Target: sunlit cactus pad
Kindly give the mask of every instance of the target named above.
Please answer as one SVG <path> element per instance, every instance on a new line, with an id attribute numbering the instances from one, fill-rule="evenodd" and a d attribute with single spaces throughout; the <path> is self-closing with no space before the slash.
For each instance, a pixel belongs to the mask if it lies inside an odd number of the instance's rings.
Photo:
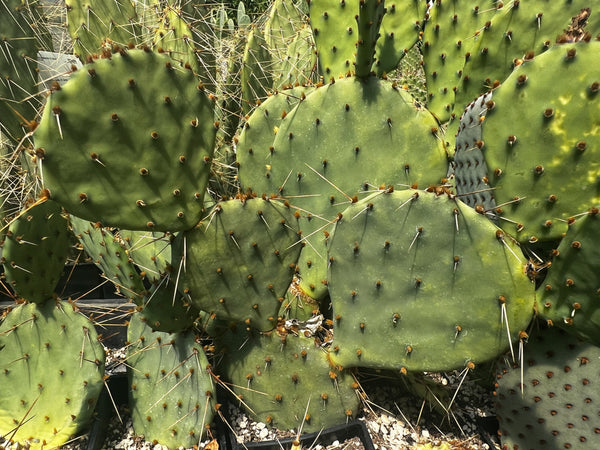
<path id="1" fill-rule="evenodd" d="M 131 318 L 128 330 L 128 371 L 130 386 L 130 408 L 135 432 L 139 435 L 143 435 L 147 441 L 157 441 L 171 448 L 182 446 L 188 448 L 198 444 L 206 426 L 211 424 L 216 393 L 212 378 L 208 371 L 208 361 L 200 344 L 192 331 L 171 334 L 154 331 L 135 314 Z"/>
<path id="2" fill-rule="evenodd" d="M 295 273 L 297 260 L 301 247 L 297 220 L 291 207 L 276 199 L 268 200 L 253 198 L 244 200 L 235 199 L 219 203 L 214 207 L 196 228 L 184 234 L 183 239 L 175 241 L 183 244 L 185 248 L 174 246 L 174 261 L 183 258 L 185 267 L 177 284 L 191 296 L 193 305 L 222 319 L 243 321 L 250 325 L 266 331 L 274 328 L 283 297 Z"/>
<path id="3" fill-rule="evenodd" d="M 446 193 L 407 190 L 390 193 L 382 191 L 349 207 L 337 223 L 332 238 L 329 256 L 329 284 L 334 316 L 334 336 L 331 352 L 331 361 L 344 367 L 361 366 L 406 370 L 447 370 L 485 361 L 494 357 L 509 346 L 507 325 L 513 342 L 519 331 L 525 329 L 532 317 L 534 303 L 533 286 L 523 272 L 524 262 L 515 243 L 484 216 Z"/>
<path id="4" fill-rule="evenodd" d="M 3 387 L 0 391 L 0 435 L 22 443 L 26 441 L 35 449 L 50 448 L 61 445 L 78 434 L 89 423 L 103 384 L 105 354 L 93 324 L 69 303 L 49 301 L 40 306 L 31 303 L 18 306 L 9 313 L 0 325 L 0 382 Z"/>

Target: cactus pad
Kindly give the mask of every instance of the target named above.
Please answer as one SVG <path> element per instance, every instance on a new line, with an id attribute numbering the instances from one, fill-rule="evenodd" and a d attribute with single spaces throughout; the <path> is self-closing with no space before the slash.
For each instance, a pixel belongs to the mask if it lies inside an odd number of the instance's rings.
<path id="1" fill-rule="evenodd" d="M 498 374 L 495 397 L 496 401 L 496 412 L 499 420 L 503 448 L 533 450 L 567 448 L 594 448 L 597 444 L 600 431 L 598 424 L 600 398 L 597 387 L 600 362 L 600 349 L 592 344 L 579 342 L 576 338 L 557 328 L 551 328 L 540 331 L 524 348 L 524 356 L 523 379 L 519 367 L 501 368 Z"/>
<path id="2" fill-rule="evenodd" d="M 216 394 L 211 375 L 207 372 L 208 362 L 201 346 L 196 343 L 196 337 L 192 331 L 171 334 L 155 332 L 134 314 L 131 318 L 128 330 L 128 373 L 130 384 L 130 406 L 134 429 L 137 435 L 143 435 L 147 441 L 156 441 L 171 448 L 177 448 L 181 446 L 188 448 L 198 444 L 205 429 L 212 421 L 214 403 Z"/>
<path id="3" fill-rule="evenodd" d="M 513 342 L 519 331 L 527 326 L 533 315 L 534 287 L 523 272 L 524 260 L 517 255 L 518 247 L 491 222 L 460 201 L 444 193 L 440 195 L 424 191 L 409 190 L 390 193 L 382 191 L 349 207 L 337 223 L 331 239 L 329 257 L 330 272 L 329 285 L 334 317 L 334 335 L 330 360 L 345 367 L 362 366 L 391 369 L 422 370 L 446 370 L 464 367 L 468 363 L 480 363 L 501 354 L 508 347 L 507 322 Z"/>
<path id="4" fill-rule="evenodd" d="M 179 283 L 180 288 L 191 296 L 194 306 L 207 312 L 216 314 L 217 318 L 239 320 L 263 330 L 272 329 L 275 325 L 281 301 L 294 275 L 300 248 L 297 221 L 292 210 L 280 200 L 265 200 L 258 198 L 236 199 L 218 203 L 197 227 L 183 234 L 183 239 L 179 240 L 185 248 L 174 246 L 174 261 L 185 257 L 184 266 L 185 270 Z"/>
<path id="5" fill-rule="evenodd" d="M 300 327 L 295 328 L 297 335 L 282 326 L 280 330 L 268 334 L 248 335 L 240 326 L 235 334 L 230 332 L 216 340 L 216 352 L 224 356 L 218 367 L 224 378 L 232 382 L 235 393 L 254 419 L 275 427 L 281 430 L 297 429 L 303 424 L 303 431 L 309 432 L 316 431 L 345 422 L 356 414 L 360 400 L 353 386 L 354 378 L 346 371 L 340 372 L 330 366 L 326 351 L 316 345 L 317 339 L 311 336 L 311 332 Z M 304 331 L 310 336 L 305 338 Z"/>
<path id="6" fill-rule="evenodd" d="M 596 208 L 587 214 L 577 217 L 568 230 L 557 249 L 541 289 L 542 293 L 538 294 L 540 314 L 551 321 L 557 326 L 564 328 L 597 345 L 600 344 L 600 309 L 598 303 L 600 295 L 600 285 L 597 274 L 600 270 L 600 250 L 597 244 L 598 237 L 600 233 L 600 219 Z"/>
<path id="7" fill-rule="evenodd" d="M 167 56 L 140 50 L 122 51 L 108 59 L 101 59 L 77 71 L 65 85 L 50 96 L 35 135 L 35 146 L 41 163 L 44 183 L 55 200 L 76 216 L 108 226 L 139 230 L 176 231 L 193 227 L 201 217 L 204 192 L 208 179 L 216 130 L 213 121 L 212 105 L 191 71 L 178 68 Z"/>
<path id="8" fill-rule="evenodd" d="M 520 65 L 499 88 L 495 90 L 483 123 L 482 148 L 489 171 L 488 177 L 496 202 L 503 210 L 500 223 L 509 232 L 516 232 L 520 242 L 534 242 L 560 238 L 567 230 L 569 218 L 599 205 L 600 161 L 598 154 L 600 150 L 600 105 L 598 94 L 600 79 L 600 66 L 596 65 L 600 51 L 600 41 L 555 46 L 535 58 Z M 523 120 L 514 120 L 514 111 L 518 111 Z"/>
<path id="9" fill-rule="evenodd" d="M 27 440 L 33 449 L 54 448 L 63 444 L 81 432 L 89 423 L 103 384 L 105 353 L 98 340 L 94 325 L 69 303 L 49 301 L 43 305 L 21 304 L 11 311 L 0 325 L 0 378 L 4 387 L 0 392 L 0 435 L 22 443 Z"/>
<path id="10" fill-rule="evenodd" d="M 52 296 L 65 265 L 69 251 L 69 232 L 68 223 L 59 205 L 51 200 L 47 200 L 37 203 L 23 211 L 10 225 L 4 241 L 1 245 L 6 278 L 14 290 L 17 296 L 30 302 L 39 303 L 44 302 Z"/>

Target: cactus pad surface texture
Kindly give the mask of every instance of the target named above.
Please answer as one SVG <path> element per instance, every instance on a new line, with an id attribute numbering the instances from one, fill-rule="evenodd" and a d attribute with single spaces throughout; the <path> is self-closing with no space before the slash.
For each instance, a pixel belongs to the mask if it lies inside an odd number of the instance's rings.
<path id="1" fill-rule="evenodd" d="M 3 387 L 0 391 L 0 435 L 22 443 L 28 442 L 32 449 L 54 448 L 63 444 L 83 430 L 89 423 L 103 384 L 105 354 L 93 324 L 69 303 L 50 300 L 42 305 L 28 303 L 17 306 L 8 314 L 0 325 L 0 379 Z"/>
<path id="2" fill-rule="evenodd" d="M 201 217 L 204 192 L 209 176 L 216 129 L 214 125 L 212 103 L 191 71 L 179 68 L 167 56 L 143 50 L 122 50 L 108 58 L 100 59 L 76 72 L 65 85 L 50 96 L 35 136 L 35 144 L 42 167 L 44 184 L 55 200 L 76 216 L 106 225 L 136 230 L 176 231 L 193 227 Z"/>

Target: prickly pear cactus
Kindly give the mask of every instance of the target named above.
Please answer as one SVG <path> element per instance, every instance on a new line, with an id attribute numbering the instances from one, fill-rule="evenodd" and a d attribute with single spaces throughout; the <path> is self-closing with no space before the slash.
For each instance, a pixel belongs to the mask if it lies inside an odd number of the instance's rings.
<path id="1" fill-rule="evenodd" d="M 530 450 L 568 448 L 593 448 L 597 445 L 600 428 L 598 422 L 600 398 L 597 387 L 600 362 L 600 349 L 592 344 L 578 341 L 576 337 L 556 328 L 541 329 L 536 336 L 531 338 L 524 348 L 523 377 L 519 366 L 501 367 L 498 373 L 495 393 L 496 413 L 499 420 L 503 449 L 521 449 Z"/>
<path id="2" fill-rule="evenodd" d="M 209 176 L 216 129 L 214 125 L 212 103 L 191 71 L 180 68 L 167 56 L 141 50 L 122 51 L 107 58 L 101 59 L 77 71 L 61 89 L 53 92 L 47 102 L 40 124 L 35 133 L 35 144 L 44 184 L 53 198 L 72 214 L 104 225 L 137 230 L 175 231 L 192 228 L 201 217 L 204 192 Z"/>
<path id="3" fill-rule="evenodd" d="M 39 18 L 35 12 L 38 5 L 32 5 L 26 4 L 20 0 L 3 0 L 0 6 L 0 31 L 1 53 L 0 60 L 0 115 L 1 119 L 0 132 L 18 143 L 24 134 L 23 130 L 29 130 L 35 118 L 39 105 L 35 98 L 38 89 L 37 68 L 35 63 L 39 46 L 37 39 L 44 33 L 42 23 L 35 18 Z"/>
<path id="4" fill-rule="evenodd" d="M 224 377 L 231 381 L 238 400 L 255 419 L 282 430 L 298 429 L 301 425 L 304 432 L 316 431 L 348 421 L 356 414 L 360 401 L 355 388 L 354 379 L 350 373 L 332 368 L 327 357 L 327 352 L 317 345 L 324 336 L 318 337 L 320 323 L 291 323 L 288 329 L 283 326 L 268 334 L 248 334 L 243 326 L 238 326 L 235 332 L 230 331 L 216 340 L 216 352 L 224 357 L 217 368 Z"/>
<path id="5" fill-rule="evenodd" d="M 301 284 L 305 291 L 316 298 L 326 294 L 327 262 L 323 231 L 330 232 L 330 226 L 337 214 L 359 197 L 382 185 L 394 184 L 426 186 L 439 183 L 448 171 L 444 143 L 439 140 L 437 122 L 427 111 L 417 109 L 411 96 L 394 84 L 371 77 L 365 80 L 353 77 L 335 81 L 317 89 L 300 101 L 292 111 L 287 111 L 283 120 L 277 125 L 274 141 L 267 148 L 262 137 L 257 148 L 250 139 L 243 139 L 244 147 L 238 147 L 239 174 L 241 186 L 259 194 L 273 194 L 285 196 L 299 211 L 302 218 L 301 228 L 307 241 L 299 265 Z M 273 133 L 273 128 L 265 126 L 264 133 Z"/>
<path id="6" fill-rule="evenodd" d="M 165 278 L 153 285 L 150 289 L 147 296 L 142 300 L 142 304 L 137 308 L 140 318 L 155 331 L 167 332 L 170 333 L 186 331 L 192 327 L 199 316 L 200 312 L 192 303 L 190 296 L 188 294 L 179 292 L 177 282 L 166 275 Z"/>
<path id="7" fill-rule="evenodd" d="M 86 220 L 71 215 L 69 220 L 74 234 L 94 263 L 102 270 L 104 277 L 115 285 L 117 292 L 139 305 L 146 294 L 146 289 L 143 282 L 143 278 L 136 268 L 126 249 L 110 230 L 101 227 Z"/>
<path id="8" fill-rule="evenodd" d="M 488 180 L 494 196 L 501 226 L 511 233 L 515 233 L 520 242 L 533 242 L 559 238 L 567 231 L 569 218 L 599 205 L 598 185 L 600 136 L 599 131 L 600 104 L 598 94 L 600 87 L 600 67 L 596 64 L 600 50 L 600 41 L 555 46 L 532 60 L 522 63 L 493 94 L 487 102 L 480 145 L 488 168 Z M 514 111 L 518 111 L 523 120 L 514 120 Z"/>
<path id="9" fill-rule="evenodd" d="M 0 436 L 29 445 L 31 449 L 54 448 L 63 444 L 82 431 L 88 424 L 92 417 L 97 399 L 103 386 L 105 354 L 92 323 L 77 311 L 72 303 L 49 301 L 42 305 L 21 304 L 8 313 L 0 325 L 0 377 L 3 388 L 0 392 Z"/>
<path id="10" fill-rule="evenodd" d="M 597 207 L 583 215 L 577 217 L 570 225 L 564 237 L 556 249 L 545 279 L 538 295 L 539 311 L 543 317 L 550 320 L 556 325 L 576 334 L 580 337 L 597 345 L 600 345 L 600 310 L 598 306 L 598 299 L 600 295 L 600 283 L 597 275 L 600 268 L 600 253 L 597 242 L 600 231 L 600 219 Z"/>
<path id="11" fill-rule="evenodd" d="M 209 365 L 201 345 L 196 342 L 196 337 L 192 331 L 169 334 L 154 331 L 135 314 L 131 317 L 128 329 L 128 373 L 130 385 L 130 406 L 134 430 L 139 435 L 143 435 L 147 441 L 156 441 L 171 448 L 177 448 L 181 446 L 188 448 L 198 444 L 206 426 L 211 423 L 216 399 L 216 393 L 211 374 L 208 371 Z"/>
<path id="12" fill-rule="evenodd" d="M 183 234 L 183 239 L 178 240 L 182 245 L 174 246 L 173 261 L 185 257 L 184 270 L 178 285 L 191 296 L 193 304 L 203 311 L 216 314 L 217 318 L 242 321 L 259 329 L 268 330 L 274 328 L 283 297 L 294 275 L 300 248 L 297 220 L 292 209 L 277 199 L 265 200 L 257 198 L 231 200 L 217 204 L 196 228 Z"/>
<path id="13" fill-rule="evenodd" d="M 446 370 L 465 367 L 468 363 L 484 362 L 502 353 L 510 344 L 508 333 L 514 343 L 519 331 L 525 329 L 532 318 L 534 303 L 534 288 L 523 271 L 525 260 L 517 254 L 519 247 L 489 220 L 449 194 L 412 190 L 391 192 L 381 191 L 349 207 L 337 221 L 330 245 L 329 260 L 329 287 L 333 308 L 335 332 L 330 357 L 333 363 L 346 367 L 361 366 L 412 371 Z"/>
<path id="14" fill-rule="evenodd" d="M 4 240 L 0 245 L 2 252 L 2 257 L 6 278 L 18 297 L 34 303 L 42 303 L 51 298 L 62 273 L 69 253 L 69 240 L 70 234 L 67 221 L 60 206 L 54 201 L 42 199 L 23 210 L 10 224 Z"/>
<path id="15" fill-rule="evenodd" d="M 69 32 L 73 41 L 74 53 L 84 62 L 101 53 L 108 47 L 108 52 L 113 42 L 114 43 L 126 46 L 130 43 L 136 45 L 143 41 L 141 25 L 133 2 L 122 0 L 118 0 L 107 2 L 100 0 L 66 0 L 67 22 Z"/>

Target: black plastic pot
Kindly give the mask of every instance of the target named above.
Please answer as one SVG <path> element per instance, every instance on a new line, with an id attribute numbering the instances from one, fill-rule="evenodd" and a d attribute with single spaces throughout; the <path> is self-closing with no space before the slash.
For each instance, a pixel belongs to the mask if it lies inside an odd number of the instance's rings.
<path id="1" fill-rule="evenodd" d="M 359 438 L 365 450 L 374 450 L 374 446 L 364 421 L 355 420 L 346 424 L 335 426 L 324 430 L 320 432 L 309 433 L 300 436 L 299 441 L 302 448 L 307 448 L 319 444 L 323 446 L 329 445 L 336 441 L 341 442 L 357 437 Z M 258 442 L 247 442 L 243 444 L 238 444 L 233 434 L 228 430 L 223 429 L 219 430 L 219 449 L 236 450 L 252 449 L 267 450 L 286 450 L 291 449 L 296 438 L 287 438 L 283 439 Z"/>

